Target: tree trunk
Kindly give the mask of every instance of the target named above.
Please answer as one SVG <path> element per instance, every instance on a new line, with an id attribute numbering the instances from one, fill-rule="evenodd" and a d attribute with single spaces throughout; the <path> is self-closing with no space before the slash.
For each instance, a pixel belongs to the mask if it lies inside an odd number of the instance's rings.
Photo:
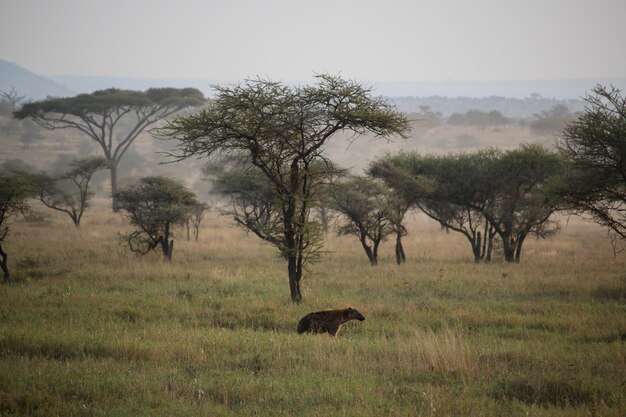
<path id="1" fill-rule="evenodd" d="M 297 219 L 297 215 L 296 211 L 298 206 L 297 194 L 299 190 L 300 179 L 299 172 L 299 159 L 295 158 L 290 165 L 290 182 L 289 193 L 284 211 L 284 218 L 283 220 L 286 251 L 285 255 L 288 262 L 288 274 L 291 298 L 292 302 L 297 303 L 301 302 L 302 296 L 300 286 L 300 281 L 302 276 L 301 263 L 299 260 L 302 255 L 298 247 L 298 243 L 302 236 L 298 236 Z"/>
<path id="2" fill-rule="evenodd" d="M 493 244 L 493 239 L 496 234 L 496 232 L 492 226 L 487 222 L 485 226 L 482 245 L 482 251 L 481 258 L 483 258 L 485 262 L 491 262 L 492 258 Z"/>
<path id="3" fill-rule="evenodd" d="M 371 248 L 367 243 L 366 238 L 365 236 L 360 236 L 360 241 L 369 260 L 372 266 L 376 265 L 378 263 L 377 262 L 376 258 L 375 258 Z"/>
<path id="4" fill-rule="evenodd" d="M 297 303 L 302 302 L 302 296 L 300 288 L 300 283 L 302 275 L 302 270 L 298 268 L 298 260 L 296 255 L 292 251 L 288 256 L 288 266 L 289 282 L 291 297 L 292 302 Z"/>
<path id="5" fill-rule="evenodd" d="M 114 160 L 109 160 L 110 166 L 110 180 L 111 186 L 112 208 L 113 212 L 119 212 L 119 205 L 117 199 L 117 164 Z"/>
<path id="6" fill-rule="evenodd" d="M 378 240 L 374 240 L 373 245 L 372 251 L 373 261 L 372 266 L 376 266 L 377 265 L 378 255 L 378 251 L 379 245 L 382 239 L 376 239 Z"/>
<path id="7" fill-rule="evenodd" d="M 80 222 L 81 220 L 80 215 L 79 217 L 77 213 L 71 213 L 70 216 L 74 224 L 77 229 L 80 229 Z"/>
<path id="8" fill-rule="evenodd" d="M 330 222 L 328 210 L 328 208 L 324 206 L 320 206 L 322 207 L 319 207 L 320 221 L 323 229 L 326 234 L 328 233 Z"/>
<path id="9" fill-rule="evenodd" d="M 515 262 L 518 263 L 520 262 L 520 259 L 522 248 L 523 243 L 526 237 L 526 235 L 522 235 L 520 236 L 519 236 L 515 246 Z"/>
<path id="10" fill-rule="evenodd" d="M 170 226 L 168 222 L 165 227 L 164 235 L 160 239 L 161 246 L 164 258 L 167 261 L 171 261 L 173 250 L 174 244 L 174 240 L 169 238 L 170 230 Z"/>
<path id="11" fill-rule="evenodd" d="M 493 251 L 493 233 L 489 232 L 489 236 L 487 239 L 487 252 L 485 255 L 485 262 L 491 262 L 491 254 Z"/>
<path id="12" fill-rule="evenodd" d="M 406 262 L 406 257 L 403 248 L 402 242 L 401 240 L 402 236 L 401 232 L 398 232 L 396 236 L 396 244 L 395 251 L 397 264 L 400 265 L 405 262 Z"/>
<path id="13" fill-rule="evenodd" d="M 10 282 L 10 275 L 8 267 L 8 255 L 6 252 L 5 253 L 0 243 L 0 267 L 3 273 L 3 282 L 6 283 Z"/>
<path id="14" fill-rule="evenodd" d="M 504 257 L 506 262 L 514 262 L 515 256 L 515 248 L 514 243 L 510 234 L 503 234 L 502 237 Z"/>
<path id="15" fill-rule="evenodd" d="M 477 232 L 473 237 L 467 236 L 470 241 L 472 248 L 472 252 L 474 256 L 474 259 L 475 263 L 480 263 L 481 257 L 482 236 L 480 232 Z"/>
<path id="16" fill-rule="evenodd" d="M 483 253 L 484 255 L 483 242 L 481 232 L 473 229 L 467 229 L 462 227 L 456 228 L 451 229 L 459 232 L 466 237 L 470 244 L 472 253 L 474 257 L 474 263 L 480 263 Z"/>
<path id="17" fill-rule="evenodd" d="M 164 260 L 169 261 L 171 261 L 172 257 L 173 249 L 174 245 L 174 241 L 173 239 L 169 240 L 165 239 L 161 239 L 161 246 L 164 258 Z"/>

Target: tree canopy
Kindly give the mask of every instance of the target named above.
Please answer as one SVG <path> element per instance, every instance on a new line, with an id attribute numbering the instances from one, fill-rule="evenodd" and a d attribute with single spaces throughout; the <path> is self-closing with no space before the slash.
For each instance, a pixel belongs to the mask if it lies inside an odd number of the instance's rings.
<path id="1" fill-rule="evenodd" d="M 621 91 L 613 87 L 597 86 L 591 90 L 593 94 L 586 97 L 587 107 L 584 113 L 576 120 L 568 124 L 564 130 L 558 146 L 561 153 L 570 163 L 567 177 L 557 192 L 569 209 L 575 212 L 588 214 L 598 223 L 608 228 L 614 235 L 626 240 L 626 100 Z"/>

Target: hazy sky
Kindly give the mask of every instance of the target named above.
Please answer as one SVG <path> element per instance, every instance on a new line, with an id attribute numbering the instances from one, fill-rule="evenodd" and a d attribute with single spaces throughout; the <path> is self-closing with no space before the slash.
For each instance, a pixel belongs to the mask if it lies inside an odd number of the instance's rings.
<path id="1" fill-rule="evenodd" d="M 341 73 L 344 77 L 372 81 L 497 80 L 626 77 L 626 0 L 256 0 L 0 0 L 0 58 L 14 62 L 42 75 L 86 75 L 233 80 L 256 75 L 285 80 L 307 80 L 316 72 Z"/>

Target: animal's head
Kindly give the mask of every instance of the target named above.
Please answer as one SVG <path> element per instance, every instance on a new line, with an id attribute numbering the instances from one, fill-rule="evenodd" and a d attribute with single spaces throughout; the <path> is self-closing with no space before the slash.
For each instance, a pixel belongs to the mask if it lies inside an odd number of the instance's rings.
<path id="1" fill-rule="evenodd" d="M 355 309 L 351 308 L 353 307 L 349 307 L 345 310 L 344 315 L 349 319 L 355 319 L 361 321 L 365 320 L 365 318 L 360 312 Z"/>

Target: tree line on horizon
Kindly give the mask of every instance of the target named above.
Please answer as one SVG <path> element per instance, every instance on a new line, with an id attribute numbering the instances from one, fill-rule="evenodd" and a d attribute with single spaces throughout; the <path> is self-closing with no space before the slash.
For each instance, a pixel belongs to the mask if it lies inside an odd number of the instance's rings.
<path id="1" fill-rule="evenodd" d="M 67 207 L 77 206 L 81 216 L 87 206 L 89 177 L 98 169 L 110 169 L 114 210 L 123 210 L 136 229 L 126 238 L 130 249 L 141 254 L 160 247 L 166 260 L 173 256 L 172 228 L 195 218 L 198 225 L 206 206 L 179 182 L 163 177 L 147 177 L 119 191 L 115 185 L 115 167 L 138 133 L 164 119 L 165 123 L 151 131 L 155 136 L 173 141 L 178 147 L 169 155 L 171 162 L 200 157 L 219 159 L 204 171 L 212 176 L 215 193 L 227 198 L 229 205 L 222 212 L 231 216 L 235 222 L 276 247 L 286 261 L 291 299 L 296 303 L 302 300 L 300 285 L 305 265 L 319 261 L 329 212 L 339 213 L 338 233 L 357 236 L 371 264 L 376 266 L 379 245 L 389 236 L 395 236 L 397 263 L 403 263 L 406 258 L 401 238 L 407 234 L 403 221 L 408 211 L 417 208 L 446 228 L 466 236 L 475 262 L 492 260 L 495 241 L 499 242 L 505 262 L 520 262 L 523 243 L 528 236 L 546 237 L 559 230 L 551 215 L 558 211 L 590 214 L 594 220 L 608 228 L 618 239 L 626 239 L 626 173 L 626 102 L 618 89 L 597 86 L 587 98 L 588 109 L 564 127 L 556 153 L 535 144 L 508 151 L 485 149 L 470 153 L 437 156 L 406 153 L 385 156 L 371 163 L 366 176 L 349 176 L 324 154 L 324 147 L 337 133 L 348 134 L 354 140 L 365 133 L 384 140 L 396 136 L 407 136 L 411 125 L 406 115 L 359 83 L 322 73 L 314 86 L 293 87 L 262 79 L 247 80 L 236 86 L 216 86 L 217 97 L 207 102 L 196 89 L 151 89 L 144 93 L 112 89 L 66 99 L 55 99 L 25 104 L 13 113 L 17 119 L 31 119 L 48 129 L 77 129 L 100 145 L 104 158 L 77 161 L 63 178 L 38 177 L 37 182 L 17 171 L 0 174 L 0 261 L 6 282 L 9 278 L 6 253 L 1 246 L 8 233 L 7 218 L 28 210 L 26 200 L 36 194 L 47 207 L 64 207 L 76 226 L 80 225 Z M 116 131 L 119 121 L 130 117 L 131 133 L 121 134 Z M 74 192 L 63 191 L 57 181 L 73 184 Z M 187 114 L 179 114 L 182 109 L 204 106 Z"/>

